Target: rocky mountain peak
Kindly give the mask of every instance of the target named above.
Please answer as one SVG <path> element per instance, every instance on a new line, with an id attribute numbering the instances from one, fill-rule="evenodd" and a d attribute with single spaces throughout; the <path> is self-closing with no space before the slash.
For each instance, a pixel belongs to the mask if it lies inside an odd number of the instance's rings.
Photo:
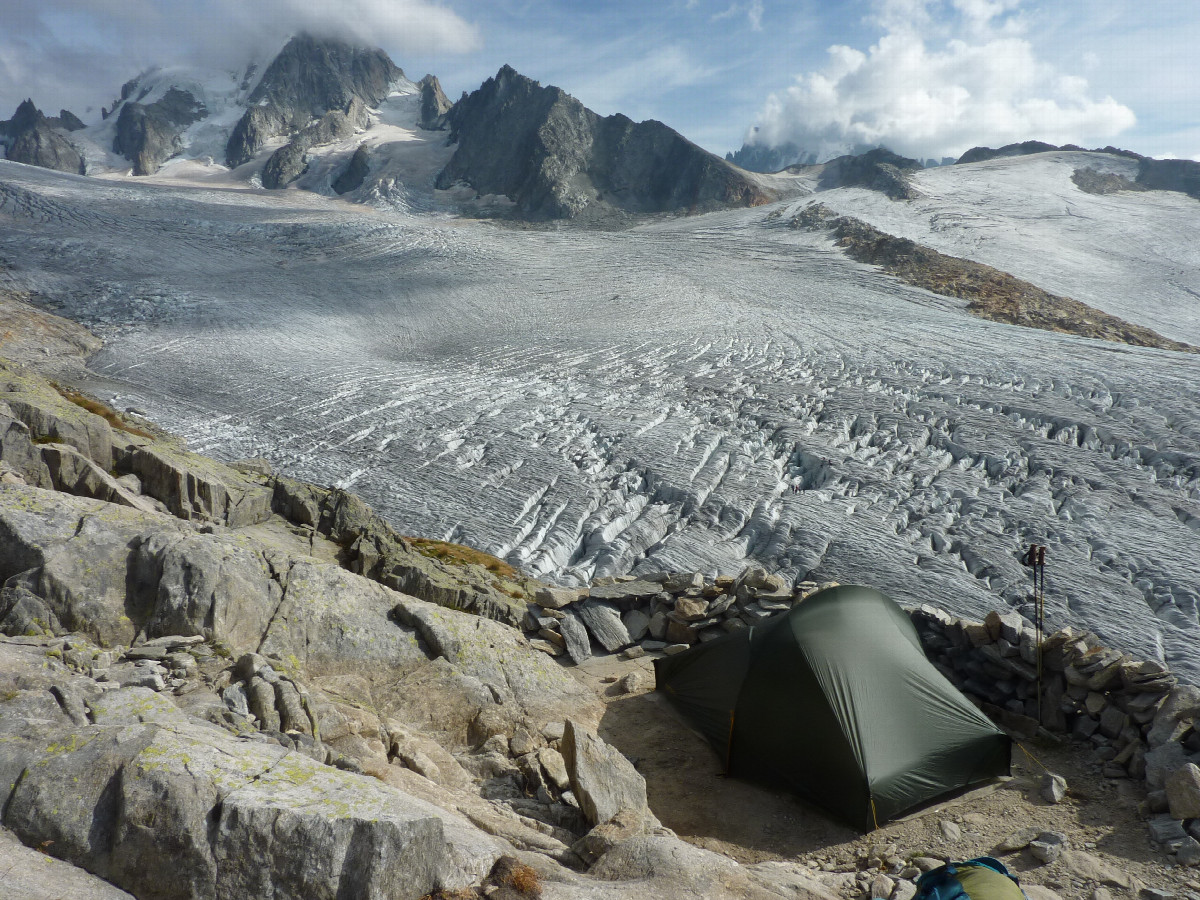
<path id="1" fill-rule="evenodd" d="M 85 123 L 75 115 L 68 110 L 64 109 L 60 109 L 58 118 L 60 123 L 60 127 L 68 131 L 74 131 L 81 130 L 86 127 Z"/>
<path id="2" fill-rule="evenodd" d="M 248 161 L 270 138 L 295 132 L 332 110 L 347 112 L 356 98 L 366 106 L 376 106 L 386 97 L 392 83 L 405 75 L 382 50 L 357 47 L 340 40 L 301 34 L 292 38 L 269 65 L 247 101 L 248 109 L 234 129 L 227 145 L 227 160 L 230 166 L 238 166 Z"/>
<path id="3" fill-rule="evenodd" d="M 968 164 L 1002 157 L 1026 155 L 1063 149 L 1082 149 L 1072 145 L 1063 148 L 1041 141 L 1032 140 L 1024 142 L 1009 144 L 997 149 L 983 146 L 977 146 L 968 150 L 958 159 L 956 164 Z"/>
<path id="4" fill-rule="evenodd" d="M 48 119 L 35 105 L 31 99 L 25 99 L 17 108 L 12 118 L 6 123 L 0 123 L 0 134 L 6 135 L 5 157 L 9 160 L 75 174 L 84 174 L 85 164 L 79 152 L 56 128 L 63 125 L 63 119 L 55 120 Z M 78 121 L 74 116 L 63 110 L 62 116 Z"/>
<path id="5" fill-rule="evenodd" d="M 301 34 L 292 38 L 269 65 L 248 100 L 250 106 L 266 102 L 280 108 L 317 117 L 332 109 L 346 107 L 355 96 L 374 106 L 386 96 L 390 84 L 403 74 L 383 50 L 356 47 L 338 39 L 316 37 L 309 34 Z"/>
<path id="6" fill-rule="evenodd" d="M 436 130 L 447 127 L 444 117 L 453 105 L 446 96 L 437 77 L 431 74 L 427 74 L 417 83 L 421 93 L 421 114 L 420 127 L 430 130 Z"/>
<path id="7" fill-rule="evenodd" d="M 438 178 L 437 186 L 444 189 L 463 182 L 482 194 L 502 194 L 515 201 L 522 216 L 533 219 L 606 218 L 616 213 L 688 212 L 733 205 L 754 205 L 771 199 L 744 173 L 656 121 L 636 123 L 621 114 L 602 118 L 560 88 L 541 85 L 506 64 L 477 90 L 459 101 L 447 115 L 452 141 L 459 147 Z"/>
<path id="8" fill-rule="evenodd" d="M 182 147 L 181 134 L 183 129 L 208 115 L 207 108 L 189 92 L 172 86 L 160 99 L 147 105 L 131 101 L 124 103 L 121 107 L 113 149 L 134 163 L 134 175 L 152 175 L 165 160 L 179 152 Z"/>
<path id="9" fill-rule="evenodd" d="M 19 104 L 8 124 L 8 129 L 10 133 L 15 135 L 37 125 L 45 119 L 44 115 L 35 105 L 31 99 L 27 99 Z"/>

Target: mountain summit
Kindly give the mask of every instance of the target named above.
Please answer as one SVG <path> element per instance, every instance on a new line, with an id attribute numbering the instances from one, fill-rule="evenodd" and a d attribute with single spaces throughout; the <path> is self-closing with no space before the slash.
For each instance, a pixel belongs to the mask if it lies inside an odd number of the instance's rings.
<path id="1" fill-rule="evenodd" d="M 499 214 L 540 221 L 562 219 L 611 222 L 632 215 L 693 212 L 766 203 L 779 198 L 781 187 L 770 178 L 751 174 L 702 149 L 659 121 L 635 122 L 623 115 L 599 116 L 560 88 L 542 85 L 507 66 L 452 105 L 433 74 L 413 83 L 382 49 L 355 46 L 341 40 L 301 34 L 290 39 L 264 69 L 252 64 L 242 72 L 212 72 L 175 67 L 150 69 L 127 82 L 101 121 L 68 138 L 63 130 L 80 122 L 37 119 L 32 105 L 4 129 L 9 158 L 44 166 L 97 174 L 123 170 L 134 175 L 154 175 L 172 158 L 196 160 L 205 176 L 257 182 L 267 189 L 300 188 L 367 202 L 426 208 L 450 204 L 478 215 Z M 26 147 L 36 133 L 43 148 L 35 154 Z"/>
<path id="2" fill-rule="evenodd" d="M 36 107 L 30 98 L 20 104 L 9 121 L 0 123 L 0 144 L 4 145 L 7 158 L 14 161 L 76 174 L 84 174 L 85 164 L 77 149 L 66 137 L 64 132 L 72 131 L 81 126 L 80 120 L 64 109 L 57 119 L 48 118 Z"/>
<path id="3" fill-rule="evenodd" d="M 452 141 L 458 148 L 436 182 L 441 189 L 463 181 L 482 194 L 504 194 L 514 201 L 523 215 L 535 219 L 594 217 L 615 211 L 634 213 L 689 212 L 729 206 L 754 206 L 776 198 L 750 175 L 709 153 L 658 121 L 635 123 L 623 114 L 601 117 L 557 87 L 541 85 L 506 65 L 474 92 L 460 100 L 448 113 Z"/>
<path id="4" fill-rule="evenodd" d="M 270 64 L 247 100 L 247 110 L 234 128 L 226 148 L 226 159 L 231 168 L 250 160 L 271 138 L 297 131 L 330 111 L 339 110 L 348 114 L 355 99 L 365 106 L 377 106 L 388 94 L 391 84 L 405 75 L 382 50 L 357 48 L 339 40 L 300 35 L 291 39 Z"/>

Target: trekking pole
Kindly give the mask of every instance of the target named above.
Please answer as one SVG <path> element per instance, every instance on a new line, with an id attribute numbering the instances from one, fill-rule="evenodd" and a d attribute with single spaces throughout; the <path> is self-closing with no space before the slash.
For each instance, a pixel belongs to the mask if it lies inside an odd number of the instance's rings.
<path id="1" fill-rule="evenodd" d="M 1039 581 L 1039 560 L 1044 561 L 1044 548 L 1032 542 L 1021 558 L 1021 563 L 1031 569 L 1033 578 L 1032 598 L 1034 606 L 1036 679 L 1037 689 L 1037 716 L 1040 725 L 1043 718 L 1042 700 L 1043 688 L 1043 679 L 1042 644 L 1043 638 L 1043 619 Z"/>
<path id="2" fill-rule="evenodd" d="M 1044 637 L 1045 576 L 1046 548 L 1043 544 L 1037 548 L 1037 564 L 1035 571 L 1036 598 L 1035 602 L 1037 654 L 1038 713 L 1039 723 L 1042 723 L 1043 669 L 1043 662 L 1042 645 Z"/>

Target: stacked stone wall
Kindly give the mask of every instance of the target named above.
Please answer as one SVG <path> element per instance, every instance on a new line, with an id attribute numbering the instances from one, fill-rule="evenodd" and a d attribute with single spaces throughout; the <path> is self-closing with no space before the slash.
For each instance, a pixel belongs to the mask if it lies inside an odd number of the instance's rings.
<path id="1" fill-rule="evenodd" d="M 1033 624 L 1014 611 L 990 613 L 983 622 L 960 618 L 931 605 L 907 609 L 932 664 L 1015 739 L 1070 739 L 1079 743 L 1104 777 L 1145 781 L 1148 792 L 1145 808 L 1153 841 L 1187 861 L 1200 856 L 1200 688 L 1180 683 L 1160 662 L 1140 660 L 1104 645 L 1096 635 L 1067 627 L 1040 636 Z M 804 582 L 791 588 L 779 577 L 752 566 L 737 577 L 708 578 L 698 573 L 666 573 L 599 580 L 585 589 L 542 588 L 522 623 L 536 648 L 579 664 L 594 654 L 616 653 L 630 659 L 650 653 L 671 654 L 767 620 L 833 583 Z"/>

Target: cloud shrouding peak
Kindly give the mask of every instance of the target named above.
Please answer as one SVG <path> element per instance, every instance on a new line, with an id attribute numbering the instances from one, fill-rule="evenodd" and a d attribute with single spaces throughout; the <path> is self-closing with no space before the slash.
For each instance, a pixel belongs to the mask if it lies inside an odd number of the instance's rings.
<path id="1" fill-rule="evenodd" d="M 866 52 L 842 45 L 830 46 L 825 68 L 798 76 L 792 87 L 768 97 L 757 124 L 745 138 L 748 144 L 773 147 L 790 143 L 823 159 L 866 146 L 884 145 L 897 152 L 919 158 L 957 156 L 976 144 L 993 146 L 1033 139 L 1056 143 L 1102 144 L 1135 124 L 1134 112 L 1111 97 L 1091 97 L 1086 79 L 1065 74 L 1037 58 L 1032 44 L 1026 38 L 1017 0 L 883 0 L 870 20 L 885 32 Z"/>
<path id="2" fill-rule="evenodd" d="M 407 51 L 468 52 L 481 46 L 480 29 L 434 0 L 342 0 L 338 4 L 308 0 L 193 0 L 187 3 L 160 3 L 153 0 L 41 0 L 37 3 L 0 4 L 0 119 L 16 101 L 32 94 L 39 105 L 54 110 L 61 106 L 81 111 L 107 101 L 123 82 L 148 66 L 185 64 L 220 69 L 238 69 L 254 58 L 261 63 L 291 36 L 301 31 L 401 53 Z"/>

